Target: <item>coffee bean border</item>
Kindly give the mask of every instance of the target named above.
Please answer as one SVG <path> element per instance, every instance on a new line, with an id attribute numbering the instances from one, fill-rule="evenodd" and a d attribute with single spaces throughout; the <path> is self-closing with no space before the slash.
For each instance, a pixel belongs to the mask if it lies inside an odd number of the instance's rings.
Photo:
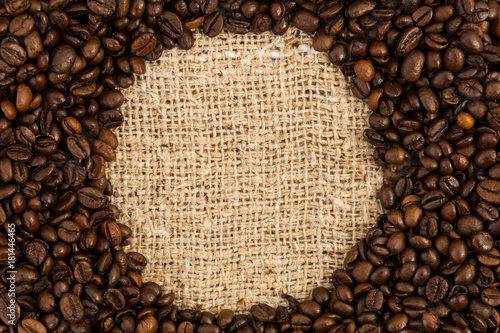
<path id="1" fill-rule="evenodd" d="M 309 0 L 85 0 L 0 0 L 0 148 L 0 207 L 2 280 L 0 286 L 0 332 L 64 332 L 275 333 L 315 331 L 320 333 L 385 332 L 500 332 L 500 219 L 500 158 L 498 146 L 500 125 L 500 72 L 500 23 L 497 0 Z M 124 119 L 119 109 L 125 100 L 119 89 L 134 85 L 134 74 L 144 74 L 146 61 L 157 60 L 165 49 L 193 47 L 192 29 L 200 28 L 208 37 L 216 37 L 224 27 L 236 34 L 271 32 L 283 35 L 291 25 L 314 35 L 313 49 L 325 52 L 350 80 L 352 94 L 366 100 L 372 112 L 364 138 L 375 147 L 373 158 L 382 167 L 386 183 L 380 190 L 380 200 L 386 211 L 346 257 L 344 267 L 332 273 L 333 291 L 323 287 L 314 288 L 311 299 L 299 302 L 286 294 L 290 307 L 252 306 L 248 315 L 225 310 L 216 315 L 196 309 L 177 309 L 172 293 L 163 294 L 160 285 L 140 279 L 147 260 L 142 254 L 123 250 L 132 230 L 119 222 L 119 209 L 108 202 L 113 188 L 105 177 L 106 162 L 114 161 L 117 138 L 110 129 L 121 125 Z M 12 310 L 16 318 L 16 328 L 9 328 L 9 240 L 15 242 L 16 302 Z M 15 227 L 15 237 L 7 237 Z"/>

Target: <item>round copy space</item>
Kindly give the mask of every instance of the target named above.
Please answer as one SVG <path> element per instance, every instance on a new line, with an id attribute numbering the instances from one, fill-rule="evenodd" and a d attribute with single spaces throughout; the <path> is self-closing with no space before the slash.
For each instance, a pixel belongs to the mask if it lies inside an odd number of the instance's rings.
<path id="1" fill-rule="evenodd" d="M 293 29 L 280 38 L 270 34 L 241 36 L 225 33 L 212 40 L 197 34 L 195 47 L 188 51 L 176 49 L 169 51 L 158 61 L 148 65 L 147 73 L 139 77 L 135 85 L 125 91 L 124 124 L 117 132 L 120 144 L 116 162 L 110 164 L 108 175 L 115 187 L 113 202 L 123 211 L 120 221 L 129 225 L 134 233 L 129 249 L 145 254 L 150 262 L 144 273 L 144 280 L 152 280 L 162 285 L 165 291 L 175 291 L 180 306 L 215 311 L 227 307 L 243 311 L 256 302 L 264 302 L 274 306 L 284 303 L 281 293 L 288 293 L 300 299 L 307 297 L 316 285 L 328 285 L 332 269 L 342 266 L 344 256 L 373 223 L 381 210 L 375 193 L 382 183 L 381 170 L 371 161 L 372 148 L 362 139 L 369 112 L 364 103 L 352 96 L 340 70 L 329 63 L 327 57 L 311 50 L 311 38 Z"/>

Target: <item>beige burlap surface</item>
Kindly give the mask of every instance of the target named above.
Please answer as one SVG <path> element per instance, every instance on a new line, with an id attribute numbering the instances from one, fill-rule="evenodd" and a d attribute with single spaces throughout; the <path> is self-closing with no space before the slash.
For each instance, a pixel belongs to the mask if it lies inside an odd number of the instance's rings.
<path id="1" fill-rule="evenodd" d="M 138 78 L 136 85 L 125 92 L 124 125 L 117 132 L 120 144 L 116 161 L 109 166 L 108 174 L 115 187 L 114 203 L 122 210 L 121 221 L 131 226 L 134 236 L 128 249 L 143 252 L 150 260 L 144 276 L 161 284 L 166 291 L 175 290 L 178 306 L 216 311 L 228 307 L 238 310 L 246 310 L 257 301 L 273 305 L 284 304 L 280 294 L 287 293 L 304 300 L 316 285 L 330 286 L 331 270 L 342 265 L 344 255 L 374 221 L 381 210 L 375 194 L 382 181 L 380 171 L 371 160 L 372 149 L 361 138 L 370 111 L 351 94 L 340 71 L 330 64 L 326 56 L 310 50 L 312 38 L 293 29 L 286 36 L 278 37 L 271 34 L 241 36 L 225 33 L 212 40 L 197 33 L 195 46 L 191 51 L 173 50 L 149 66 L 146 74 Z"/>

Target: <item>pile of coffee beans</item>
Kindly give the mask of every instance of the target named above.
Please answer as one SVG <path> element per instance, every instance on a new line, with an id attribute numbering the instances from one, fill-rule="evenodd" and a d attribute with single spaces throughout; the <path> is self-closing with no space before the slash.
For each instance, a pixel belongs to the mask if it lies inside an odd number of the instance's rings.
<path id="1" fill-rule="evenodd" d="M 315 331 L 320 333 L 411 332 L 500 332 L 500 146 L 500 18 L 497 0 L 41 0 L 0 0 L 0 262 L 0 332 L 60 332 L 275 333 Z M 386 212 L 346 256 L 344 268 L 333 271 L 333 288 L 315 287 L 310 300 L 298 301 L 284 294 L 290 307 L 252 306 L 248 315 L 225 310 L 216 315 L 196 309 L 177 309 L 172 292 L 165 294 L 157 283 L 143 281 L 140 274 L 148 262 L 141 253 L 124 251 L 132 230 L 120 222 L 120 210 L 108 202 L 113 190 L 106 177 L 106 163 L 116 158 L 117 139 L 112 129 L 122 124 L 123 116 L 119 109 L 125 99 L 119 89 L 134 85 L 134 75 L 145 73 L 145 61 L 157 60 L 167 48 L 190 49 L 193 45 L 193 29 L 200 28 L 208 37 L 215 37 L 225 28 L 236 34 L 271 32 L 281 35 L 292 25 L 314 35 L 313 48 L 327 53 L 330 60 L 349 78 L 353 95 L 366 100 L 372 112 L 364 138 L 375 147 L 373 158 L 382 167 L 386 183 L 380 190 L 380 200 Z M 15 288 L 15 303 L 11 303 L 11 289 Z"/>

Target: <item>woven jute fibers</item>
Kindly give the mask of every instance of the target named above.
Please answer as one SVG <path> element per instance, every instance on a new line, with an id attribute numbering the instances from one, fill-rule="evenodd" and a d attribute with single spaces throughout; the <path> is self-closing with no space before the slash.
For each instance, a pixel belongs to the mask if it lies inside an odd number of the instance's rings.
<path id="1" fill-rule="evenodd" d="M 311 38 L 294 30 L 281 38 L 271 34 L 242 36 L 225 33 L 212 40 L 197 33 L 195 46 L 191 51 L 173 50 L 148 67 L 147 73 L 138 79 L 134 87 L 126 90 L 125 121 L 118 133 L 120 143 L 117 159 L 110 167 L 108 175 L 115 187 L 114 203 L 123 211 L 121 220 L 133 229 L 130 249 L 144 253 L 150 261 L 144 276 L 177 293 L 177 305 L 191 308 L 201 305 L 203 309 L 215 311 L 225 307 L 242 310 L 259 301 L 274 305 L 283 304 L 281 293 L 289 293 L 300 299 L 307 297 L 316 285 L 330 285 L 331 270 L 342 265 L 345 254 L 375 220 L 380 210 L 375 194 L 381 183 L 381 173 L 371 160 L 372 149 L 362 139 L 369 112 L 363 103 L 351 95 L 340 71 L 330 64 L 325 55 L 311 52 Z"/>

